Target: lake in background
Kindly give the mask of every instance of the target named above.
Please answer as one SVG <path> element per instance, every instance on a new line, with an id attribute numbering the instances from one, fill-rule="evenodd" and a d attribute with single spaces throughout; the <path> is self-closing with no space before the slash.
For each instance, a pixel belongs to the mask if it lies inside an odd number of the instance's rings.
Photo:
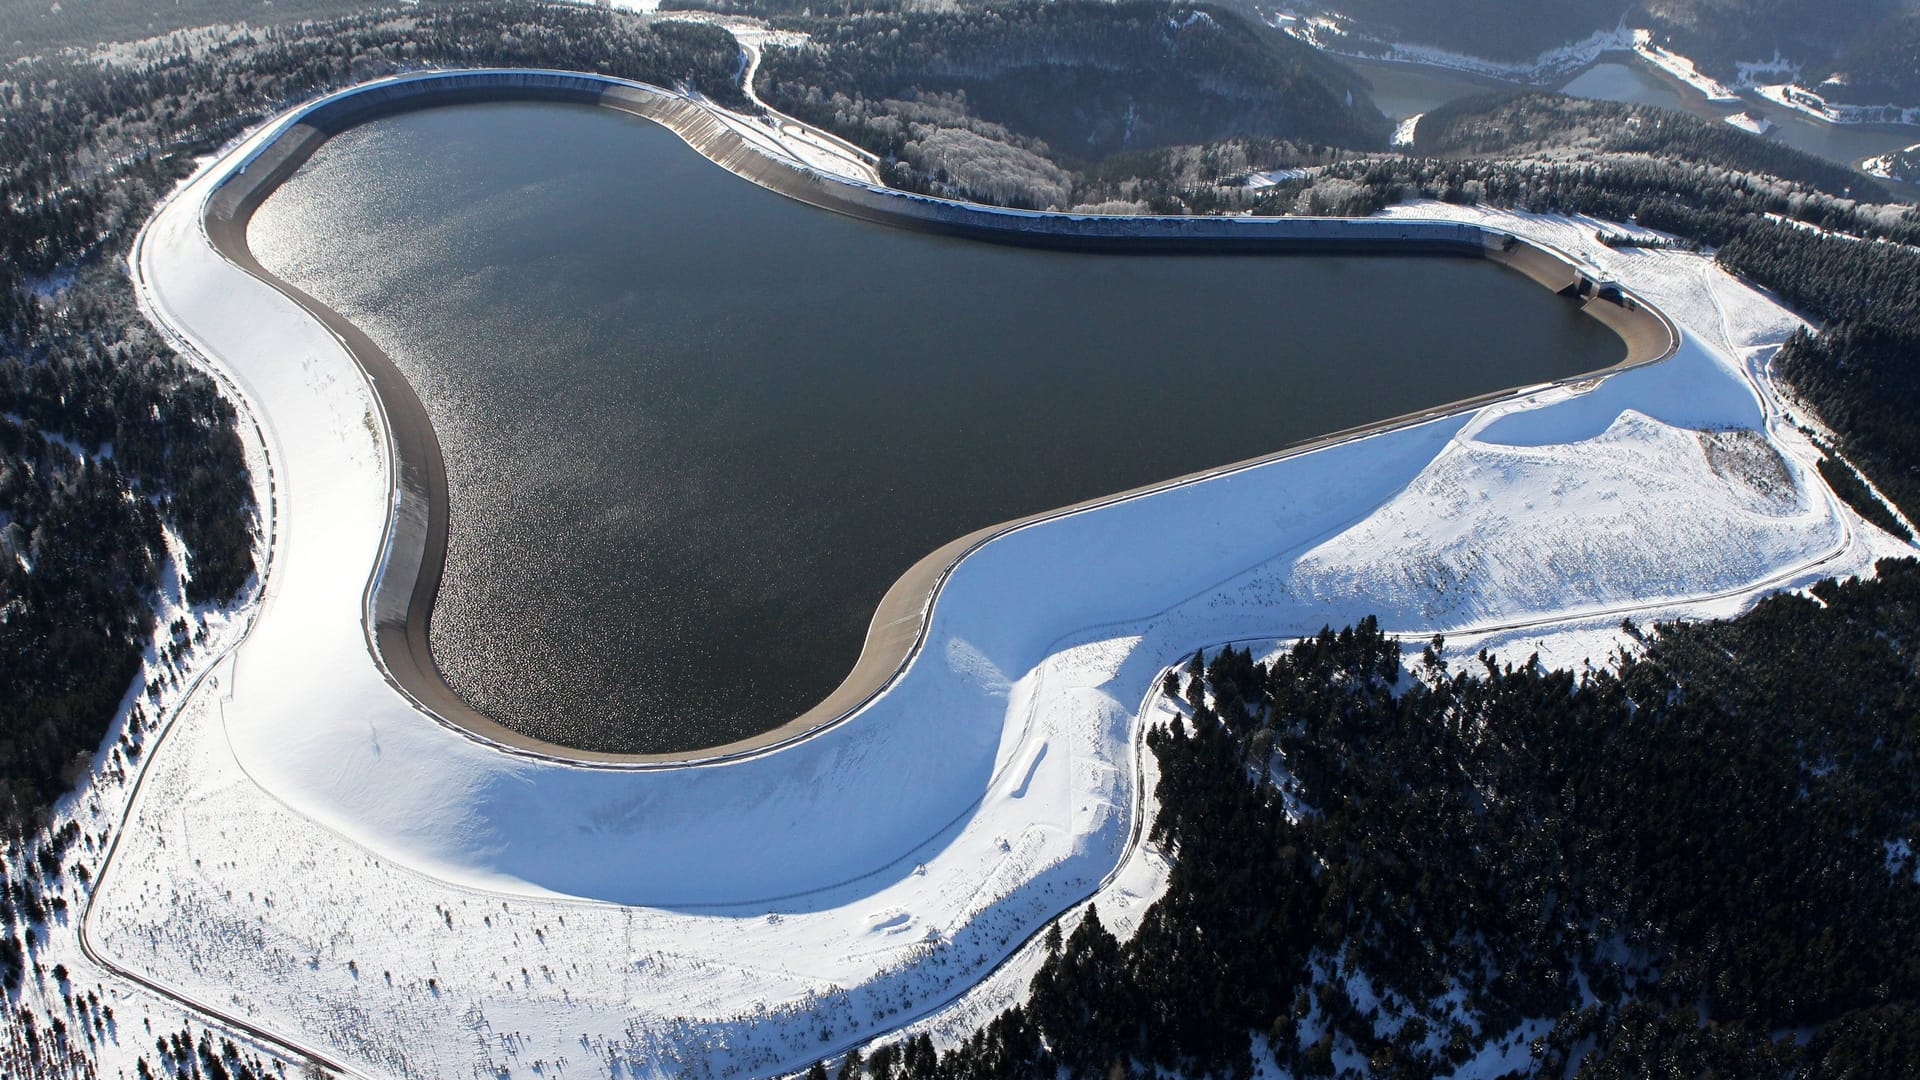
<path id="1" fill-rule="evenodd" d="M 446 457 L 451 504 L 448 562 L 431 625 L 435 658 L 451 684 L 479 710 L 526 734 L 590 750 L 661 752 L 710 746 L 773 728 L 817 702 L 850 670 L 877 602 L 902 571 L 940 544 L 981 526 L 1275 450 L 1300 439 L 1489 391 L 1599 369 L 1625 355 L 1618 338 L 1521 275 L 1478 260 L 1432 257 L 1119 255 L 1049 252 L 944 238 L 857 221 L 798 203 L 732 176 L 653 123 L 584 105 L 496 104 L 438 108 L 375 121 L 333 139 L 258 211 L 249 236 L 260 262 L 361 325 L 405 371 L 431 416 Z"/>
<path id="2" fill-rule="evenodd" d="M 1390 119 L 1397 120 L 1428 111 L 1448 101 L 1477 94 L 1514 90 L 1515 84 L 1443 68 L 1336 56 L 1335 60 L 1352 68 L 1368 80 L 1372 87 L 1371 95 L 1377 107 Z"/>
<path id="3" fill-rule="evenodd" d="M 1591 65 L 1556 88 L 1574 96 L 1675 109 L 1718 122 L 1743 109 L 1768 118 L 1775 126 L 1768 135 L 1796 148 L 1851 168 L 1861 160 L 1920 143 L 1920 127 L 1905 125 L 1835 125 L 1822 123 L 1795 111 L 1753 96 L 1737 105 L 1715 103 L 1636 60 L 1607 60 Z M 1474 94 L 1521 88 L 1514 84 L 1429 66 L 1340 58 L 1374 84 L 1374 99 L 1384 114 L 1395 120 L 1434 109 L 1444 103 Z M 1920 191 L 1903 183 L 1889 185 L 1900 197 L 1912 201 Z"/>

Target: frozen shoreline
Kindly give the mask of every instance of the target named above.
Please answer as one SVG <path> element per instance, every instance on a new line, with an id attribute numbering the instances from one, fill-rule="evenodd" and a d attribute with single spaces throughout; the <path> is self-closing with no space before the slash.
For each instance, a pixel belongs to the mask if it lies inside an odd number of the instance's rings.
<path id="1" fill-rule="evenodd" d="M 378 1075 L 438 1075 L 472 1066 L 531 1076 L 565 1058 L 598 1073 L 761 1075 L 804 1066 L 821 1052 L 900 1025 L 969 988 L 1054 913 L 1096 892 L 1104 912 L 1140 904 L 1154 889 L 1153 853 L 1132 841 L 1142 816 L 1138 747 L 1159 672 L 1204 644 L 1295 635 L 1374 613 L 1391 630 L 1567 656 L 1609 638 L 1624 612 L 1639 618 L 1733 613 L 1764 592 L 1866 567 L 1895 548 L 1833 501 L 1765 378 L 1765 359 L 1799 320 L 1695 255 L 1600 246 L 1589 223 L 1429 204 L 1363 227 L 1391 230 L 1413 215 L 1520 235 L 1628 287 L 1673 321 L 1680 347 L 1667 362 L 1503 397 L 1045 521 L 1001 536 L 954 564 L 900 679 L 840 725 L 769 754 L 684 768 L 618 771 L 505 753 L 423 719 L 369 661 L 363 586 L 393 519 L 423 510 L 395 492 L 393 439 L 369 386 L 332 332 L 210 247 L 196 211 L 219 172 L 210 168 L 166 205 L 141 235 L 136 276 L 151 306 L 236 379 L 275 459 L 277 542 L 256 629 L 148 759 L 149 779 L 86 916 L 99 949 L 156 983 L 227 1008 Z M 1722 471 L 1702 451 L 1710 432 L 1728 432 L 1777 478 L 1766 483 Z"/>

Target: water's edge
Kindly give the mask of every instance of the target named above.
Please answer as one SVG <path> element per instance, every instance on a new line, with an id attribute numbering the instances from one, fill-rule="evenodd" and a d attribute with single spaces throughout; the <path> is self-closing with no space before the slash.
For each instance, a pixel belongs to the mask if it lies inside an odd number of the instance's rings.
<path id="1" fill-rule="evenodd" d="M 876 611 L 855 665 L 834 691 L 800 716 L 758 735 L 709 749 L 663 754 L 624 754 L 581 751 L 521 734 L 475 710 L 446 682 L 432 658 L 428 628 L 446 557 L 449 504 L 444 459 L 425 407 L 391 358 L 345 317 L 261 267 L 248 246 L 247 229 L 254 211 L 330 137 L 356 125 L 394 113 L 465 102 L 527 100 L 595 105 L 649 119 L 669 129 L 704 156 L 747 180 L 814 206 L 878 223 L 991 242 L 1076 250 L 1432 255 L 1491 259 L 1579 302 L 1624 341 L 1628 355 L 1607 372 L 1664 360 L 1677 347 L 1678 333 L 1664 315 L 1638 299 L 1591 277 L 1563 254 L 1475 224 L 1371 219 L 1096 217 L 1005 210 L 913 195 L 835 178 L 769 154 L 700 102 L 670 91 L 602 76 L 569 72 L 490 70 L 425 74 L 382 80 L 333 94 L 289 115 L 267 140 L 221 180 L 201 211 L 206 237 L 224 257 L 296 302 L 340 339 L 370 382 L 392 447 L 393 485 L 382 558 L 369 579 L 364 600 L 369 647 L 388 681 L 439 722 L 507 750 L 556 760 L 634 768 L 692 764 L 763 753 L 814 733 L 852 714 L 891 684 L 919 649 L 933 604 L 950 571 L 968 552 L 997 536 L 1060 515 L 1246 468 L 1372 433 L 1414 424 L 1537 390 L 1543 384 L 1489 393 L 1313 439 L 1258 457 L 982 528 L 945 544 L 916 563 L 889 588 Z M 1562 384 L 1595 378 L 1596 372 L 1560 380 Z"/>

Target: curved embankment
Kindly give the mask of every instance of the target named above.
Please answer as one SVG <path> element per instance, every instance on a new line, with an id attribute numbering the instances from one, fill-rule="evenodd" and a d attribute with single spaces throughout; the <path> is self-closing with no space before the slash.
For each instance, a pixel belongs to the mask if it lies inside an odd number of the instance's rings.
<path id="1" fill-rule="evenodd" d="M 609 107 L 663 124 L 715 163 L 753 182 L 809 204 L 869 221 L 991 242 L 1097 251 L 1427 254 L 1491 259 L 1571 298 L 1623 338 L 1628 354 L 1614 370 L 1664 359 L 1677 346 L 1678 333 L 1661 313 L 1587 272 L 1559 253 L 1496 230 L 1461 222 L 1275 218 L 1096 217 L 1005 210 L 896 192 L 837 178 L 780 157 L 697 101 L 665 90 L 588 74 L 539 71 L 474 71 L 426 74 L 386 80 L 343 91 L 293 115 L 219 184 L 203 209 L 206 235 L 225 257 L 292 299 L 337 335 L 367 375 L 387 421 L 395 459 L 395 486 L 382 563 L 367 587 L 366 619 L 371 648 L 388 680 L 421 708 L 451 726 L 515 752 L 580 762 L 635 767 L 708 761 L 763 752 L 815 732 L 858 710 L 897 677 L 920 646 L 934 597 L 957 561 L 987 540 L 1035 521 L 1312 449 L 1368 432 L 1411 424 L 1510 397 L 1518 391 L 1495 392 L 1329 436 L 1258 458 L 978 530 L 938 548 L 908 570 L 884 595 L 853 670 L 830 695 L 800 716 L 763 734 L 723 746 L 680 754 L 609 754 L 578 751 L 514 732 L 473 709 L 444 681 L 430 653 L 429 620 L 444 563 L 449 516 L 443 456 L 425 408 L 398 368 L 366 334 L 317 300 L 265 270 L 248 249 L 247 227 L 254 211 L 332 135 L 380 116 L 439 105 L 496 100 L 545 100 Z"/>

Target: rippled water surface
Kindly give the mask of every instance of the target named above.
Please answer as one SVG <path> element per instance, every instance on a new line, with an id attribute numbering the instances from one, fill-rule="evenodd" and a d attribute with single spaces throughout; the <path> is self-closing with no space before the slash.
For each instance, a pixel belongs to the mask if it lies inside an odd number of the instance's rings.
<path id="1" fill-rule="evenodd" d="M 853 664 L 874 606 L 897 575 L 939 544 L 979 526 L 1277 449 L 1296 440 L 1494 389 L 1601 368 L 1624 354 L 1618 338 L 1519 275 L 1477 261 L 1449 258 L 1093 255 L 1015 249 L 887 229 L 805 206 L 731 176 L 652 123 L 582 106 L 499 104 L 447 107 L 379 120 L 334 138 L 257 213 L 249 238 L 262 263 L 346 314 L 392 354 L 425 401 L 447 458 L 452 509 L 448 566 L 432 620 L 435 657 L 453 685 L 482 711 L 523 732 L 583 748 L 659 752 L 718 744 L 778 725 L 825 696 Z"/>

